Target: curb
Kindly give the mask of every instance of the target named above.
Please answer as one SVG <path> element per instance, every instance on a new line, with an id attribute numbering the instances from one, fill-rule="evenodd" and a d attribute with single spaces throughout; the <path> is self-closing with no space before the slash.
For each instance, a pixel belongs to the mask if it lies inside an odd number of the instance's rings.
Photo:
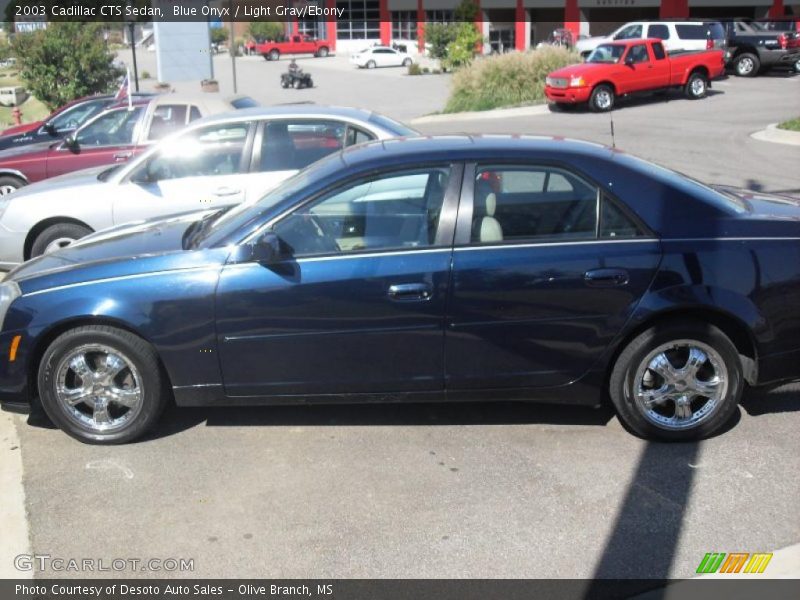
<path id="1" fill-rule="evenodd" d="M 14 568 L 14 557 L 21 554 L 30 554 L 29 530 L 25 506 L 25 494 L 22 480 L 23 471 L 20 446 L 13 415 L 9 413 L 0 413 L 0 440 L 7 446 L 0 455 L 0 520 L 5 528 L 0 540 L 0 578 L 29 579 L 33 577 L 33 571 L 19 571 Z"/>
<path id="2" fill-rule="evenodd" d="M 512 108 L 495 109 L 486 111 L 476 111 L 424 116 L 413 119 L 409 122 L 413 124 L 445 123 L 466 120 L 485 120 L 535 116 L 548 114 L 550 111 L 546 103 L 540 105 Z"/>
<path id="3" fill-rule="evenodd" d="M 800 146 L 800 132 L 791 131 L 777 128 L 778 123 L 768 125 L 766 129 L 751 134 L 751 137 L 757 140 L 775 143 Z"/>

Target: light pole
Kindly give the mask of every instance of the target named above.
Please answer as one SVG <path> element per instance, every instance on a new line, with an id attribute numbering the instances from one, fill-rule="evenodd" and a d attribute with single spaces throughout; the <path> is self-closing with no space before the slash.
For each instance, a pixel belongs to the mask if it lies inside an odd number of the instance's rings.
<path id="1" fill-rule="evenodd" d="M 139 92 L 139 86 L 135 39 L 135 19 L 130 19 L 128 23 L 133 65 L 135 92 Z M 129 6 L 133 7 L 133 0 L 128 0 Z"/>
<path id="2" fill-rule="evenodd" d="M 238 93 L 236 65 L 236 54 L 238 51 L 235 41 L 235 32 L 233 15 L 235 14 L 233 6 L 233 0 L 229 0 L 230 13 L 231 17 L 230 26 L 230 33 L 229 52 L 231 56 L 233 81 L 233 90 L 234 94 Z"/>

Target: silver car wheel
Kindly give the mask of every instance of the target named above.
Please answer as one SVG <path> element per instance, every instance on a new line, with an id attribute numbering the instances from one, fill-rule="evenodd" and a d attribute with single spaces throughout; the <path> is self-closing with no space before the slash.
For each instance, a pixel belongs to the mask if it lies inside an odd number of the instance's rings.
<path id="1" fill-rule="evenodd" d="M 746 75 L 752 72 L 754 68 L 754 63 L 752 59 L 748 57 L 744 57 L 737 62 L 737 71 L 739 75 Z"/>
<path id="2" fill-rule="evenodd" d="M 706 85 L 705 80 L 701 77 L 697 77 L 692 80 L 691 85 L 691 91 L 693 95 L 697 97 L 701 96 L 705 93 Z"/>
<path id="3" fill-rule="evenodd" d="M 74 238 L 60 237 L 50 242 L 46 247 L 44 252 L 45 254 L 57 251 L 70 245 L 76 241 Z"/>
<path id="4" fill-rule="evenodd" d="M 119 351 L 103 344 L 91 344 L 79 347 L 64 356 L 56 367 L 55 391 L 57 400 L 67 417 L 78 425 L 96 432 L 108 432 L 120 429 L 136 418 L 142 408 L 144 391 L 140 374 L 132 361 Z"/>
<path id="5" fill-rule="evenodd" d="M 663 344 L 652 351 L 644 358 L 636 372 L 633 384 L 633 393 L 636 406 L 644 417 L 655 426 L 669 430 L 683 430 L 692 428 L 707 420 L 717 409 L 727 394 L 729 377 L 727 368 L 720 354 L 710 346 L 699 341 L 683 339 Z"/>
<path id="6" fill-rule="evenodd" d="M 605 90 L 601 90 L 596 94 L 595 101 L 597 107 L 603 110 L 610 108 L 612 104 L 612 100 L 611 93 Z"/>
<path id="7" fill-rule="evenodd" d="M 0 196 L 2 196 L 13 193 L 14 192 L 18 189 L 14 186 L 10 185 L 3 185 L 1 186 L 0 187 Z"/>

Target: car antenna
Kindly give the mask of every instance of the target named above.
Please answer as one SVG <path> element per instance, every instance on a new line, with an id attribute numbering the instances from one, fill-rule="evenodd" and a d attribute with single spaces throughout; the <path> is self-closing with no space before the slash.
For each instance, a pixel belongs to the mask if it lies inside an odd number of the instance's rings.
<path id="1" fill-rule="evenodd" d="M 615 140 L 614 122 L 613 117 L 613 109 L 609 111 L 610 123 L 610 129 L 612 145 L 612 149 L 616 149 Z"/>

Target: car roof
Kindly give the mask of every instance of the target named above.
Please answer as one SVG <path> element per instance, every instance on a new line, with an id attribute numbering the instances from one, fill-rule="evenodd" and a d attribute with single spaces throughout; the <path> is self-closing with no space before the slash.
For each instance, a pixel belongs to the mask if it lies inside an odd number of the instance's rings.
<path id="1" fill-rule="evenodd" d="M 610 159 L 618 151 L 599 143 L 553 136 L 519 135 L 476 135 L 461 134 L 457 135 L 425 136 L 391 139 L 371 142 L 349 147 L 341 152 L 341 157 L 348 166 L 354 167 L 375 161 L 395 160 L 399 163 L 409 159 L 424 161 L 428 160 L 467 160 L 479 157 L 496 156 L 498 160 L 523 155 L 542 157 L 571 154 L 578 154 L 599 159 Z"/>
<path id="2" fill-rule="evenodd" d="M 264 107 L 252 107 L 208 116 L 192 122 L 193 126 L 199 124 L 207 124 L 229 120 L 233 118 L 240 119 L 258 119 L 279 116 L 289 117 L 294 116 L 338 117 L 361 120 L 368 120 L 374 113 L 369 110 L 358 108 L 309 104 L 284 104 Z"/>

